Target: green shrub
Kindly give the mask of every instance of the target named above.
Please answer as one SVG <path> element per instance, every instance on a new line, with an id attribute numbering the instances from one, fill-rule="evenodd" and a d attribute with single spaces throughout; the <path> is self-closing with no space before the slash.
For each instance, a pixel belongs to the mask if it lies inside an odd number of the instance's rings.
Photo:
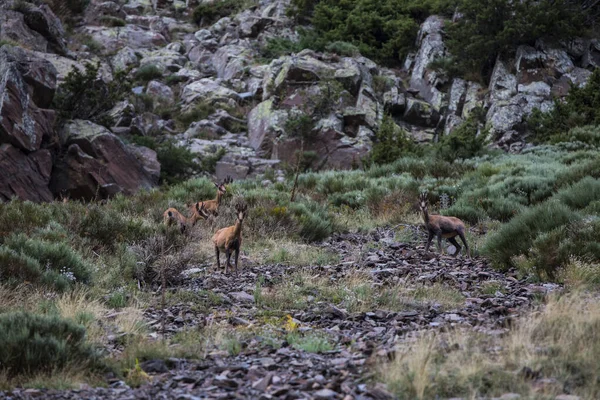
<path id="1" fill-rule="evenodd" d="M 89 206 L 85 216 L 81 219 L 78 232 L 82 237 L 90 239 L 99 244 L 106 246 L 113 247 L 120 243 L 132 243 L 145 237 L 152 233 L 152 228 L 145 225 L 142 220 L 128 217 L 122 213 L 114 209 L 93 204 Z"/>
<path id="2" fill-rule="evenodd" d="M 23 234 L 12 234 L 5 240 L 4 245 L 0 247 L 0 279 L 15 283 L 20 283 L 24 281 L 51 286 L 59 290 L 64 290 L 74 283 L 88 283 L 91 278 L 91 267 L 80 255 L 64 242 L 54 242 L 32 238 L 28 238 Z"/>
<path id="3" fill-rule="evenodd" d="M 285 38 L 270 38 L 266 43 L 261 49 L 261 53 L 262 57 L 269 61 L 280 57 L 286 55 L 299 52 L 303 49 L 301 43 L 293 41 L 289 39 Z"/>
<path id="4" fill-rule="evenodd" d="M 376 2 L 368 0 L 351 0 L 340 3 L 336 0 L 292 0 L 289 14 L 301 21 L 310 21 L 314 27 L 313 31 L 305 30 L 300 33 L 304 41 L 312 48 L 316 50 L 324 50 L 329 43 L 344 42 L 350 43 L 364 55 L 382 62 L 397 63 L 409 50 L 413 48 L 420 23 L 430 14 L 436 12 L 449 15 L 453 12 L 453 6 L 456 2 L 452 0 L 401 1 L 395 0 L 384 0 Z M 343 49 L 351 49 L 344 44 Z"/>
<path id="5" fill-rule="evenodd" d="M 203 158 L 200 164 L 195 161 L 196 155 L 186 148 L 178 146 L 171 140 L 167 140 L 159 144 L 153 137 L 141 136 L 132 136 L 132 142 L 138 145 L 144 146 L 155 150 L 157 154 L 157 158 L 161 165 L 160 183 L 171 184 L 180 183 L 188 179 L 194 174 L 204 170 L 209 172 L 213 172 L 217 161 L 225 154 L 222 148 L 212 156 Z"/>
<path id="6" fill-rule="evenodd" d="M 148 82 L 152 80 L 158 79 L 162 78 L 162 73 L 160 69 L 156 65 L 152 64 L 147 64 L 139 67 L 135 73 L 135 78 L 137 81 Z"/>
<path id="7" fill-rule="evenodd" d="M 99 22 L 103 25 L 110 27 L 123 27 L 127 24 L 126 23 L 123 19 L 111 16 L 102 16 Z"/>
<path id="8" fill-rule="evenodd" d="M 217 106 L 209 102 L 200 102 L 195 104 L 193 108 L 186 112 L 182 113 L 177 116 L 177 121 L 185 130 L 189 127 L 191 123 L 206 119 L 211 115 L 217 111 Z"/>
<path id="9" fill-rule="evenodd" d="M 328 44 L 325 48 L 326 51 L 338 54 L 339 55 L 348 57 L 352 57 L 360 55 L 360 51 L 358 47 L 351 43 L 343 41 L 336 41 Z"/>
<path id="10" fill-rule="evenodd" d="M 465 159 L 474 157 L 479 155 L 483 152 L 486 136 L 486 132 L 479 132 L 480 125 L 479 120 L 483 114 L 480 110 L 475 110 L 464 122 L 451 133 L 442 137 L 436 147 L 436 154 L 441 158 L 447 161 L 453 161 L 457 159 Z"/>
<path id="11" fill-rule="evenodd" d="M 511 221 L 504 225 L 495 233 L 488 237 L 483 248 L 483 252 L 489 256 L 496 266 L 502 269 L 514 266 L 513 257 L 522 255 L 526 256 L 530 255 L 532 245 L 538 236 L 579 220 L 580 216 L 565 205 L 555 201 L 548 201 L 525 210 L 520 214 L 514 217 Z"/>
<path id="12" fill-rule="evenodd" d="M 318 241 L 323 240 L 330 236 L 333 231 L 333 222 L 326 208 L 323 207 L 316 203 L 296 203 L 291 203 L 289 207 L 299 222 L 300 228 L 300 236 L 307 241 Z"/>
<path id="13" fill-rule="evenodd" d="M 600 143 L 600 134 L 595 126 L 600 125 L 600 83 L 600 70 L 595 70 L 584 87 L 573 86 L 564 100 L 555 100 L 554 109 L 544 114 L 536 108 L 527 122 L 535 140 L 539 143 L 550 142 L 555 143 L 575 140 L 596 146 Z M 590 126 L 576 130 L 574 128 L 586 126 Z"/>
<path id="14" fill-rule="evenodd" d="M 580 181 L 563 189 L 552 197 L 573 209 L 580 210 L 586 208 L 590 203 L 600 200 L 600 180 L 589 177 L 585 177 Z"/>
<path id="15" fill-rule="evenodd" d="M 125 76 L 125 72 L 117 72 L 110 83 L 106 83 L 98 76 L 100 64 L 86 63 L 84 72 L 74 66 L 67 75 L 63 83 L 59 86 L 53 101 L 53 107 L 57 110 L 59 118 L 63 120 L 79 119 L 90 120 L 101 125 L 110 126 L 112 121 L 107 112 L 130 91 L 130 85 Z"/>
<path id="16" fill-rule="evenodd" d="M 211 24 L 224 17 L 229 16 L 245 8 L 249 5 L 247 0 L 246 2 L 238 0 L 217 0 L 213 2 L 201 4 L 194 9 L 192 16 L 194 22 L 201 26 Z"/>
<path id="17" fill-rule="evenodd" d="M 85 328 L 81 326 L 55 316 L 43 316 L 22 312 L 0 314 L 0 364 L 5 372 L 12 376 L 19 374 L 54 373 L 63 368 L 70 366 L 82 367 L 99 365 L 99 357 L 85 340 Z"/>
<path id="18" fill-rule="evenodd" d="M 376 133 L 376 141 L 368 158 L 367 163 L 384 164 L 391 163 L 399 159 L 404 155 L 417 152 L 417 145 L 408 137 L 406 132 L 399 127 L 389 115 L 385 115 L 380 127 Z"/>
<path id="19" fill-rule="evenodd" d="M 460 0 L 458 6 L 462 16 L 454 23 L 448 24 L 446 31 L 448 37 L 445 42 L 452 57 L 446 64 L 445 70 L 461 71 L 462 73 L 481 74 L 484 78 L 490 75 L 498 55 L 509 55 L 520 45 L 526 44 L 533 45 L 539 38 L 563 40 L 581 35 L 587 25 L 585 13 L 583 7 L 577 8 L 568 0 L 543 0 L 539 1 L 529 0 L 522 1 L 502 0 L 481 1 L 477 0 Z"/>

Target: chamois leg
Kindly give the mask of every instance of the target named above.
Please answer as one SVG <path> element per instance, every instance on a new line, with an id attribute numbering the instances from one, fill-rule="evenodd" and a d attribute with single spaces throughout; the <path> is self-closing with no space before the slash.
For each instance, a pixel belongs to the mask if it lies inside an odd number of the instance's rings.
<path id="1" fill-rule="evenodd" d="M 217 270 L 220 270 L 220 253 L 219 248 L 215 246 L 215 251 L 217 263 Z"/>
<path id="2" fill-rule="evenodd" d="M 456 247 L 456 251 L 453 257 L 457 257 L 459 255 L 462 248 L 459 244 L 455 238 L 448 238 L 448 241 L 453 245 Z"/>
<path id="3" fill-rule="evenodd" d="M 235 267 L 236 275 L 238 275 L 238 260 L 239 256 L 240 248 L 238 245 L 235 250 Z"/>
<path id="4" fill-rule="evenodd" d="M 458 233 L 464 245 L 466 250 L 467 256 L 470 260 L 471 257 L 470 252 L 470 250 L 467 243 L 463 232 L 462 231 Z"/>
<path id="5" fill-rule="evenodd" d="M 233 271 L 233 265 L 232 267 L 230 263 L 231 253 L 231 249 L 227 248 L 229 249 L 226 249 L 226 254 L 227 258 L 226 265 L 226 274 L 230 267 Z"/>
<path id="6" fill-rule="evenodd" d="M 442 237 L 442 233 L 440 232 L 436 234 L 437 240 L 438 251 L 442 254 L 440 255 L 444 255 L 444 253 L 443 248 L 441 243 Z"/>
<path id="7" fill-rule="evenodd" d="M 426 252 L 430 251 L 429 250 L 429 248 L 433 239 L 434 235 L 432 231 L 428 231 L 428 237 L 426 246 L 425 251 Z"/>

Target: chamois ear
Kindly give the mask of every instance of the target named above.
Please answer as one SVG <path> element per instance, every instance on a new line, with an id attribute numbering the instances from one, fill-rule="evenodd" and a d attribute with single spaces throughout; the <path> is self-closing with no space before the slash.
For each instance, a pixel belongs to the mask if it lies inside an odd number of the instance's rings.
<path id="1" fill-rule="evenodd" d="M 216 186 L 215 187 L 219 188 L 220 185 L 218 183 L 214 182 L 212 183 Z"/>

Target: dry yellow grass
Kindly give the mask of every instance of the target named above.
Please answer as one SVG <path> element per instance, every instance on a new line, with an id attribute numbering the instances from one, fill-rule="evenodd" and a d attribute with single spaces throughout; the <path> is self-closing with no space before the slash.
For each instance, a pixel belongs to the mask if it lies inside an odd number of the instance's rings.
<path id="1" fill-rule="evenodd" d="M 461 330 L 435 336 L 425 335 L 399 349 L 397 357 L 394 361 L 382 367 L 382 378 L 400 399 L 428 399 L 460 396 L 465 397 L 496 396 L 509 392 L 519 393 L 527 398 L 534 397 L 544 398 L 561 394 L 565 388 L 584 399 L 594 399 L 600 397 L 600 383 L 596 378 L 600 372 L 598 361 L 600 353 L 600 298 L 573 293 L 567 295 L 551 297 L 543 310 L 531 313 L 504 337 L 497 338 L 470 331 Z M 527 374 L 549 379 L 545 385 L 535 385 L 535 379 L 528 379 Z"/>

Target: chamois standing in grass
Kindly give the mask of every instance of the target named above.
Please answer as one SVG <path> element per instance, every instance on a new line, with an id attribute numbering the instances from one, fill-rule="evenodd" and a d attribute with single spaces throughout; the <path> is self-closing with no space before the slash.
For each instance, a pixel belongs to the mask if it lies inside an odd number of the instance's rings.
<path id="1" fill-rule="evenodd" d="M 247 205 L 242 205 L 238 204 L 236 207 L 237 215 L 237 219 L 235 225 L 218 230 L 213 237 L 213 241 L 215 249 L 215 253 L 217 261 L 217 268 L 220 269 L 220 253 L 221 251 L 225 252 L 227 257 L 225 274 L 227 274 L 230 267 L 233 268 L 230 263 L 231 253 L 235 251 L 235 268 L 236 276 L 238 273 L 238 259 L 242 241 L 242 223 L 246 215 L 247 209 Z"/>
<path id="2" fill-rule="evenodd" d="M 444 253 L 441 242 L 442 238 L 446 238 L 450 243 L 456 247 L 455 257 L 459 254 L 462 248 L 454 237 L 459 236 L 466 249 L 467 256 L 470 258 L 470 251 L 465 238 L 465 233 L 466 229 L 464 223 L 459 219 L 455 217 L 436 215 L 431 215 L 428 213 L 427 200 L 427 193 L 421 193 L 419 200 L 419 204 L 428 233 L 428 237 L 425 251 L 428 251 L 434 236 L 437 238 L 438 249 L 443 256 Z"/>
<path id="3" fill-rule="evenodd" d="M 169 208 L 163 213 L 163 217 L 165 225 L 169 226 L 174 225 L 178 225 L 181 233 L 184 233 L 188 226 L 194 226 L 198 220 L 203 219 L 208 219 L 209 215 L 203 203 L 201 202 L 195 204 L 195 208 L 192 210 L 192 214 L 189 218 L 184 216 L 178 210 L 174 208 Z"/>
<path id="4" fill-rule="evenodd" d="M 212 200 L 208 200 L 203 202 L 205 207 L 208 212 L 216 217 L 218 214 L 218 209 L 220 205 L 222 200 L 222 196 L 226 194 L 227 188 L 226 190 L 226 186 L 234 180 L 230 176 L 226 176 L 228 177 L 221 183 L 213 182 L 217 189 L 217 193 L 216 198 Z M 199 201 L 196 205 L 200 203 Z"/>

